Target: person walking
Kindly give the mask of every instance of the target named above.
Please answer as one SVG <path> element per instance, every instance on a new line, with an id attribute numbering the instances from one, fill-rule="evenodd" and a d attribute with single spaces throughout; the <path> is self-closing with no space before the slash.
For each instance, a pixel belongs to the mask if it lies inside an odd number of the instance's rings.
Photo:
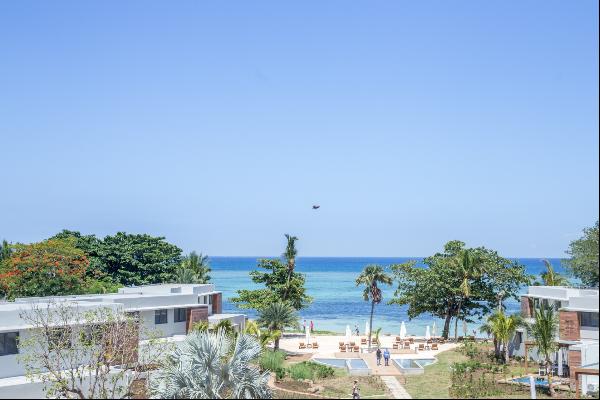
<path id="1" fill-rule="evenodd" d="M 388 349 L 386 348 L 383 354 L 384 359 L 385 363 L 385 366 L 389 366 L 389 362 L 390 354 Z"/>
<path id="2" fill-rule="evenodd" d="M 381 364 L 382 353 L 380 348 L 378 347 L 376 351 L 376 362 L 379 367 Z"/>
<path id="3" fill-rule="evenodd" d="M 354 380 L 352 391 L 352 398 L 355 399 L 360 399 L 360 390 L 358 386 L 358 381 L 356 380 Z"/>
<path id="4" fill-rule="evenodd" d="M 355 331 L 355 335 L 357 336 L 361 335 L 359 333 L 359 329 L 357 324 L 355 324 L 355 328 L 354 329 Z"/>

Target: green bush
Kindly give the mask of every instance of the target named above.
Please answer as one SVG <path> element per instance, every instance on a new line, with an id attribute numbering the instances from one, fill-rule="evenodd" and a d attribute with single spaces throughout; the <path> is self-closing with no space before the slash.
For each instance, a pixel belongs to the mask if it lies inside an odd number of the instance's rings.
<path id="1" fill-rule="evenodd" d="M 308 361 L 304 361 L 293 365 L 289 369 L 289 374 L 293 379 L 298 380 L 308 379 L 311 380 L 327 378 L 333 376 L 335 372 L 333 368 L 328 366 Z"/>
<path id="2" fill-rule="evenodd" d="M 285 378 L 287 370 L 285 368 L 281 367 L 275 370 L 276 378 L 277 380 L 281 380 Z"/>
<path id="3" fill-rule="evenodd" d="M 282 368 L 285 357 L 285 353 L 281 351 L 276 351 L 264 350 L 259 360 L 259 365 L 262 370 L 268 370 L 274 372 Z"/>

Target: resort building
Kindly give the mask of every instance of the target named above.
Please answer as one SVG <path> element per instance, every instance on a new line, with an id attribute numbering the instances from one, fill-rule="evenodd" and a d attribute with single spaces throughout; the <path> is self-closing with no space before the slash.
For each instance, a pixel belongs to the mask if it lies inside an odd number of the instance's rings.
<path id="1" fill-rule="evenodd" d="M 12 302 L 0 301 L 0 398 L 28 398 L 44 397 L 41 383 L 30 383 L 25 376 L 25 367 L 19 361 L 18 357 L 20 352 L 19 341 L 29 337 L 28 331 L 33 327 L 22 318 L 22 314 L 34 308 L 43 309 L 54 304 L 61 303 L 76 307 L 80 311 L 107 308 L 120 312 L 133 313 L 144 327 L 140 332 L 151 331 L 162 339 L 177 343 L 182 341 L 195 322 L 205 321 L 212 325 L 216 324 L 223 320 L 229 320 L 236 331 L 241 331 L 245 328 L 246 317 L 242 314 L 222 314 L 222 293 L 215 290 L 214 284 L 162 284 L 120 288 L 119 293 L 96 295 L 85 295 L 32 298 L 19 298 Z M 139 336 L 138 346 L 142 344 L 145 338 Z"/>
<path id="2" fill-rule="evenodd" d="M 554 356 L 554 374 L 563 377 L 570 377 L 574 386 L 578 369 L 598 372 L 599 352 L 599 290 L 563 287 L 541 286 L 529 286 L 527 294 L 521 297 L 521 313 L 523 318 L 530 323 L 534 322 L 535 310 L 543 306 L 550 306 L 558 313 L 559 321 L 558 337 L 559 349 Z M 513 342 L 513 354 L 535 360 L 539 359 L 535 348 L 525 329 L 520 329 Z M 598 391 L 598 375 L 581 375 L 579 378 L 582 392 Z"/>

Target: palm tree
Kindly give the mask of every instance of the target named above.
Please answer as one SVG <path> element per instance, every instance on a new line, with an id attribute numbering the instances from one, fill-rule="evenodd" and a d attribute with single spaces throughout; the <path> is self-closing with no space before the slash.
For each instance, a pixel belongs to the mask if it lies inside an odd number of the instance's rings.
<path id="1" fill-rule="evenodd" d="M 551 370 L 552 362 L 551 357 L 558 349 L 558 344 L 556 340 L 558 328 L 558 318 L 551 307 L 545 305 L 540 308 L 535 310 L 535 320 L 533 324 L 528 325 L 528 334 L 533 338 L 539 354 L 543 356 L 547 370 Z M 551 398 L 555 396 L 555 392 L 552 386 L 552 377 L 550 373 L 548 375 L 548 385 Z"/>
<path id="2" fill-rule="evenodd" d="M 371 307 L 369 327 L 368 346 L 370 352 L 371 346 L 372 324 L 375 305 L 380 303 L 382 300 L 382 291 L 378 286 L 379 284 L 392 285 L 392 279 L 389 275 L 385 273 L 383 267 L 373 264 L 371 264 L 366 266 L 356 280 L 356 286 L 364 285 L 363 296 L 364 301 L 371 301 Z"/>
<path id="3" fill-rule="evenodd" d="M 205 332 L 199 333 L 191 333 L 169 359 L 165 366 L 150 381 L 150 393 L 152 398 L 179 399 L 206 399 L 215 398 L 270 399 L 272 395 L 268 384 L 269 372 L 260 373 L 257 362 L 262 350 L 258 342 L 250 336 L 243 334 L 234 339 L 221 330 L 214 333 Z"/>
<path id="4" fill-rule="evenodd" d="M 249 320 L 245 326 L 244 333 L 252 336 L 256 338 L 264 349 L 269 343 L 279 339 L 281 336 L 281 330 L 276 330 L 271 332 L 267 330 L 261 330 L 259 326 L 255 321 Z"/>
<path id="5" fill-rule="evenodd" d="M 286 300 L 288 295 L 290 282 L 292 276 L 295 269 L 295 262 L 297 254 L 297 250 L 295 244 L 298 239 L 297 237 L 286 234 L 285 235 L 287 242 L 285 251 L 282 256 L 286 261 L 288 269 L 288 273 L 286 283 L 286 287 L 282 299 L 284 301 Z"/>
<path id="6" fill-rule="evenodd" d="M 192 269 L 183 267 L 184 266 L 179 266 L 175 271 L 174 279 L 174 283 L 185 284 L 191 284 L 198 283 L 199 279 L 196 273 Z"/>
<path id="7" fill-rule="evenodd" d="M 197 282 L 193 283 L 207 283 L 210 281 L 210 277 L 209 273 L 211 272 L 208 256 L 201 254 L 203 253 L 198 254 L 193 250 L 188 256 L 183 259 L 182 266 L 185 268 L 192 270 L 196 274 L 197 278 Z"/>
<path id="8" fill-rule="evenodd" d="M 298 318 L 295 311 L 288 303 L 280 302 L 270 303 L 265 309 L 263 309 L 260 313 L 259 317 L 257 321 L 259 325 L 265 327 L 271 334 L 275 334 L 277 331 L 282 332 L 285 328 L 292 327 L 296 327 L 298 324 Z M 279 350 L 279 334 L 274 340 L 274 350 Z"/>
<path id="9" fill-rule="evenodd" d="M 233 325 L 231 321 L 229 320 L 222 320 L 213 326 L 215 327 L 211 328 L 215 331 L 222 331 L 228 335 L 233 335 L 235 334 L 235 330 Z"/>
<path id="10" fill-rule="evenodd" d="M 496 358 L 500 358 L 500 345 L 504 353 L 504 359 L 505 363 L 508 363 L 510 359 L 509 344 L 519 327 L 524 326 L 524 322 L 520 315 L 516 314 L 511 315 L 507 315 L 502 311 L 498 311 L 488 317 L 487 322 L 479 330 L 493 336 Z"/>
<path id="11" fill-rule="evenodd" d="M 568 286 L 569 282 L 567 278 L 554 271 L 552 264 L 548 260 L 544 259 L 543 261 L 547 270 L 541 274 L 542 284 L 545 286 Z"/>
<path id="12" fill-rule="evenodd" d="M 471 280 L 482 275 L 482 265 L 479 258 L 474 255 L 472 250 L 468 249 L 463 249 L 458 256 L 458 267 L 461 278 L 461 283 L 459 287 L 460 298 L 458 303 L 457 314 L 455 320 L 455 342 L 458 338 L 458 322 L 463 303 L 471 297 Z"/>

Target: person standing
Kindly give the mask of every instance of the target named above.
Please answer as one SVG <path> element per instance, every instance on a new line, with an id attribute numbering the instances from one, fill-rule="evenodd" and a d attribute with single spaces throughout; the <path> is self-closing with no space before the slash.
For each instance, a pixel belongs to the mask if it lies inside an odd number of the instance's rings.
<path id="1" fill-rule="evenodd" d="M 303 332 L 307 331 L 306 330 L 306 321 L 304 318 L 303 323 Z"/>
<path id="2" fill-rule="evenodd" d="M 355 399 L 360 399 L 360 390 L 358 386 L 358 381 L 356 380 L 354 380 L 352 391 L 352 398 Z"/>
<path id="3" fill-rule="evenodd" d="M 376 351 L 376 362 L 379 367 L 381 365 L 381 361 L 382 353 L 380 348 L 378 347 Z"/>
<path id="4" fill-rule="evenodd" d="M 314 324 L 312 320 L 310 322 L 310 331 L 313 332 L 314 330 Z"/>
<path id="5" fill-rule="evenodd" d="M 388 349 L 386 348 L 383 354 L 384 359 L 385 363 L 385 366 L 389 366 L 389 362 L 390 354 Z"/>
<path id="6" fill-rule="evenodd" d="M 359 329 L 357 324 L 355 324 L 355 329 L 354 327 L 355 333 L 356 336 L 360 336 Z"/>

